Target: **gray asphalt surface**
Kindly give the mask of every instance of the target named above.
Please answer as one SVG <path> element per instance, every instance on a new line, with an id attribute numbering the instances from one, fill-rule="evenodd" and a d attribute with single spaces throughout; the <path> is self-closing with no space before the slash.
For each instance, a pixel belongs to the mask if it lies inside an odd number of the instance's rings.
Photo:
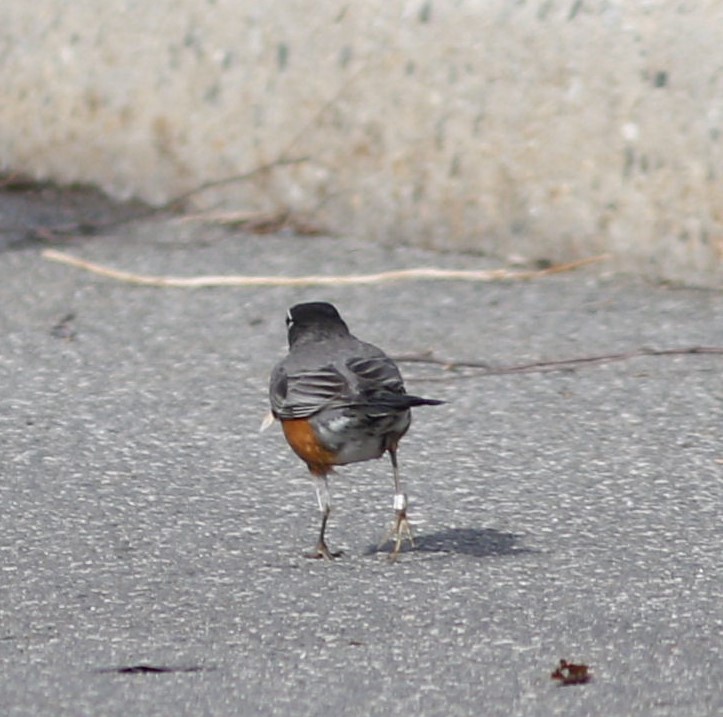
<path id="1" fill-rule="evenodd" d="M 2 451 L 0 561 L 0 712 L 4 715 L 406 715 L 605 715 L 718 715 L 723 713 L 723 357 L 713 356 L 641 358 L 568 372 L 459 378 L 438 368 L 402 364 L 409 390 L 448 400 L 444 406 L 419 410 L 399 453 L 419 545 L 393 565 L 375 547 L 392 522 L 392 485 L 387 460 L 342 468 L 332 484 L 334 507 L 327 538 L 345 557 L 329 565 L 300 556 L 314 544 L 318 521 L 313 491 L 303 466 L 283 442 L 278 425 L 260 435 L 269 369 L 285 352 L 284 311 L 295 302 L 319 298 L 335 302 L 355 333 L 397 355 L 432 349 L 439 356 L 511 364 L 649 347 L 723 346 L 723 293 L 650 286 L 590 269 L 523 283 L 488 284 L 408 282 L 370 288 L 181 290 L 144 288 L 117 283 L 41 259 L 39 247 L 1 253 L 0 446 Z M 391 249 L 325 238 L 255 237 L 155 219 L 71 247 L 77 255 L 132 271 L 177 275 L 342 273 L 427 264 L 471 268 L 491 265 L 480 258 Z M 595 678 L 587 685 L 560 687 L 549 676 L 560 658 L 588 664 Z"/>

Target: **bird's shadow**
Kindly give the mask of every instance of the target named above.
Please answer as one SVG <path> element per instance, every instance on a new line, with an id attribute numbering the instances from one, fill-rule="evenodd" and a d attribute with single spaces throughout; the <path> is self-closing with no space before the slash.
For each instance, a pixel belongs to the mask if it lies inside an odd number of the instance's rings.
<path id="1" fill-rule="evenodd" d="M 462 554 L 480 558 L 494 556 L 512 556 L 530 553 L 535 551 L 520 545 L 522 536 L 493 529 L 467 528 L 448 528 L 434 533 L 415 535 L 414 540 L 415 545 L 411 548 L 403 548 L 402 553 L 447 553 Z M 381 546 L 371 546 L 365 551 L 366 555 L 389 553 L 391 545 L 389 542 Z"/>

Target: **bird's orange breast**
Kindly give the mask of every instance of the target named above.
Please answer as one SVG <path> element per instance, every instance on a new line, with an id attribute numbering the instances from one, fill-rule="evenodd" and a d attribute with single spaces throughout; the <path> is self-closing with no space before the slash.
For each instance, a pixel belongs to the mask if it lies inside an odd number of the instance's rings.
<path id="1" fill-rule="evenodd" d="M 335 454 L 324 447 L 319 441 L 312 427 L 307 419 L 291 419 L 282 421 L 282 428 L 287 441 L 297 455 L 306 462 L 311 472 L 316 475 L 327 475 L 336 463 Z"/>

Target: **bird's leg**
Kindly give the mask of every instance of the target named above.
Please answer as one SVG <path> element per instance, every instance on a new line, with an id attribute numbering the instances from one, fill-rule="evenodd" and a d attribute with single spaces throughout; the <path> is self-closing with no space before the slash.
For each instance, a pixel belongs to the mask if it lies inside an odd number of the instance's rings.
<path id="1" fill-rule="evenodd" d="M 388 448 L 392 465 L 395 491 L 394 499 L 395 521 L 391 529 L 385 538 L 382 544 L 386 543 L 390 539 L 394 541 L 394 546 L 389 558 L 394 560 L 398 555 L 405 539 L 409 541 L 410 545 L 414 546 L 413 534 L 407 516 L 407 507 L 408 503 L 406 495 L 402 489 L 396 454 L 397 452 L 396 446 Z"/>
<path id="2" fill-rule="evenodd" d="M 326 544 L 324 537 L 328 518 L 331 511 L 331 500 L 326 475 L 314 475 L 315 486 L 318 503 L 322 518 L 319 535 L 316 547 L 314 552 L 304 554 L 304 557 L 315 559 L 322 559 L 331 560 L 341 556 L 343 552 L 331 552 Z"/>

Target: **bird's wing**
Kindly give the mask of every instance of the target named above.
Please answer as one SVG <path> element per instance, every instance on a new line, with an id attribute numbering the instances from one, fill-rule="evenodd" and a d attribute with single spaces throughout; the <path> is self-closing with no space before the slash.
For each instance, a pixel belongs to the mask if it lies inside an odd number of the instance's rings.
<path id="1" fill-rule="evenodd" d="M 363 396 L 372 393 L 386 393 L 401 394 L 405 393 L 402 377 L 395 363 L 385 354 L 380 353 L 376 355 L 350 358 L 346 362 L 346 367 L 351 373 L 357 394 Z"/>
<path id="2" fill-rule="evenodd" d="M 350 388 L 347 380 L 333 365 L 314 370 L 288 372 L 283 366 L 277 368 L 272 375 L 270 387 L 270 398 L 273 414 L 283 420 L 306 418 L 329 406 L 343 406 L 348 400 Z"/>

